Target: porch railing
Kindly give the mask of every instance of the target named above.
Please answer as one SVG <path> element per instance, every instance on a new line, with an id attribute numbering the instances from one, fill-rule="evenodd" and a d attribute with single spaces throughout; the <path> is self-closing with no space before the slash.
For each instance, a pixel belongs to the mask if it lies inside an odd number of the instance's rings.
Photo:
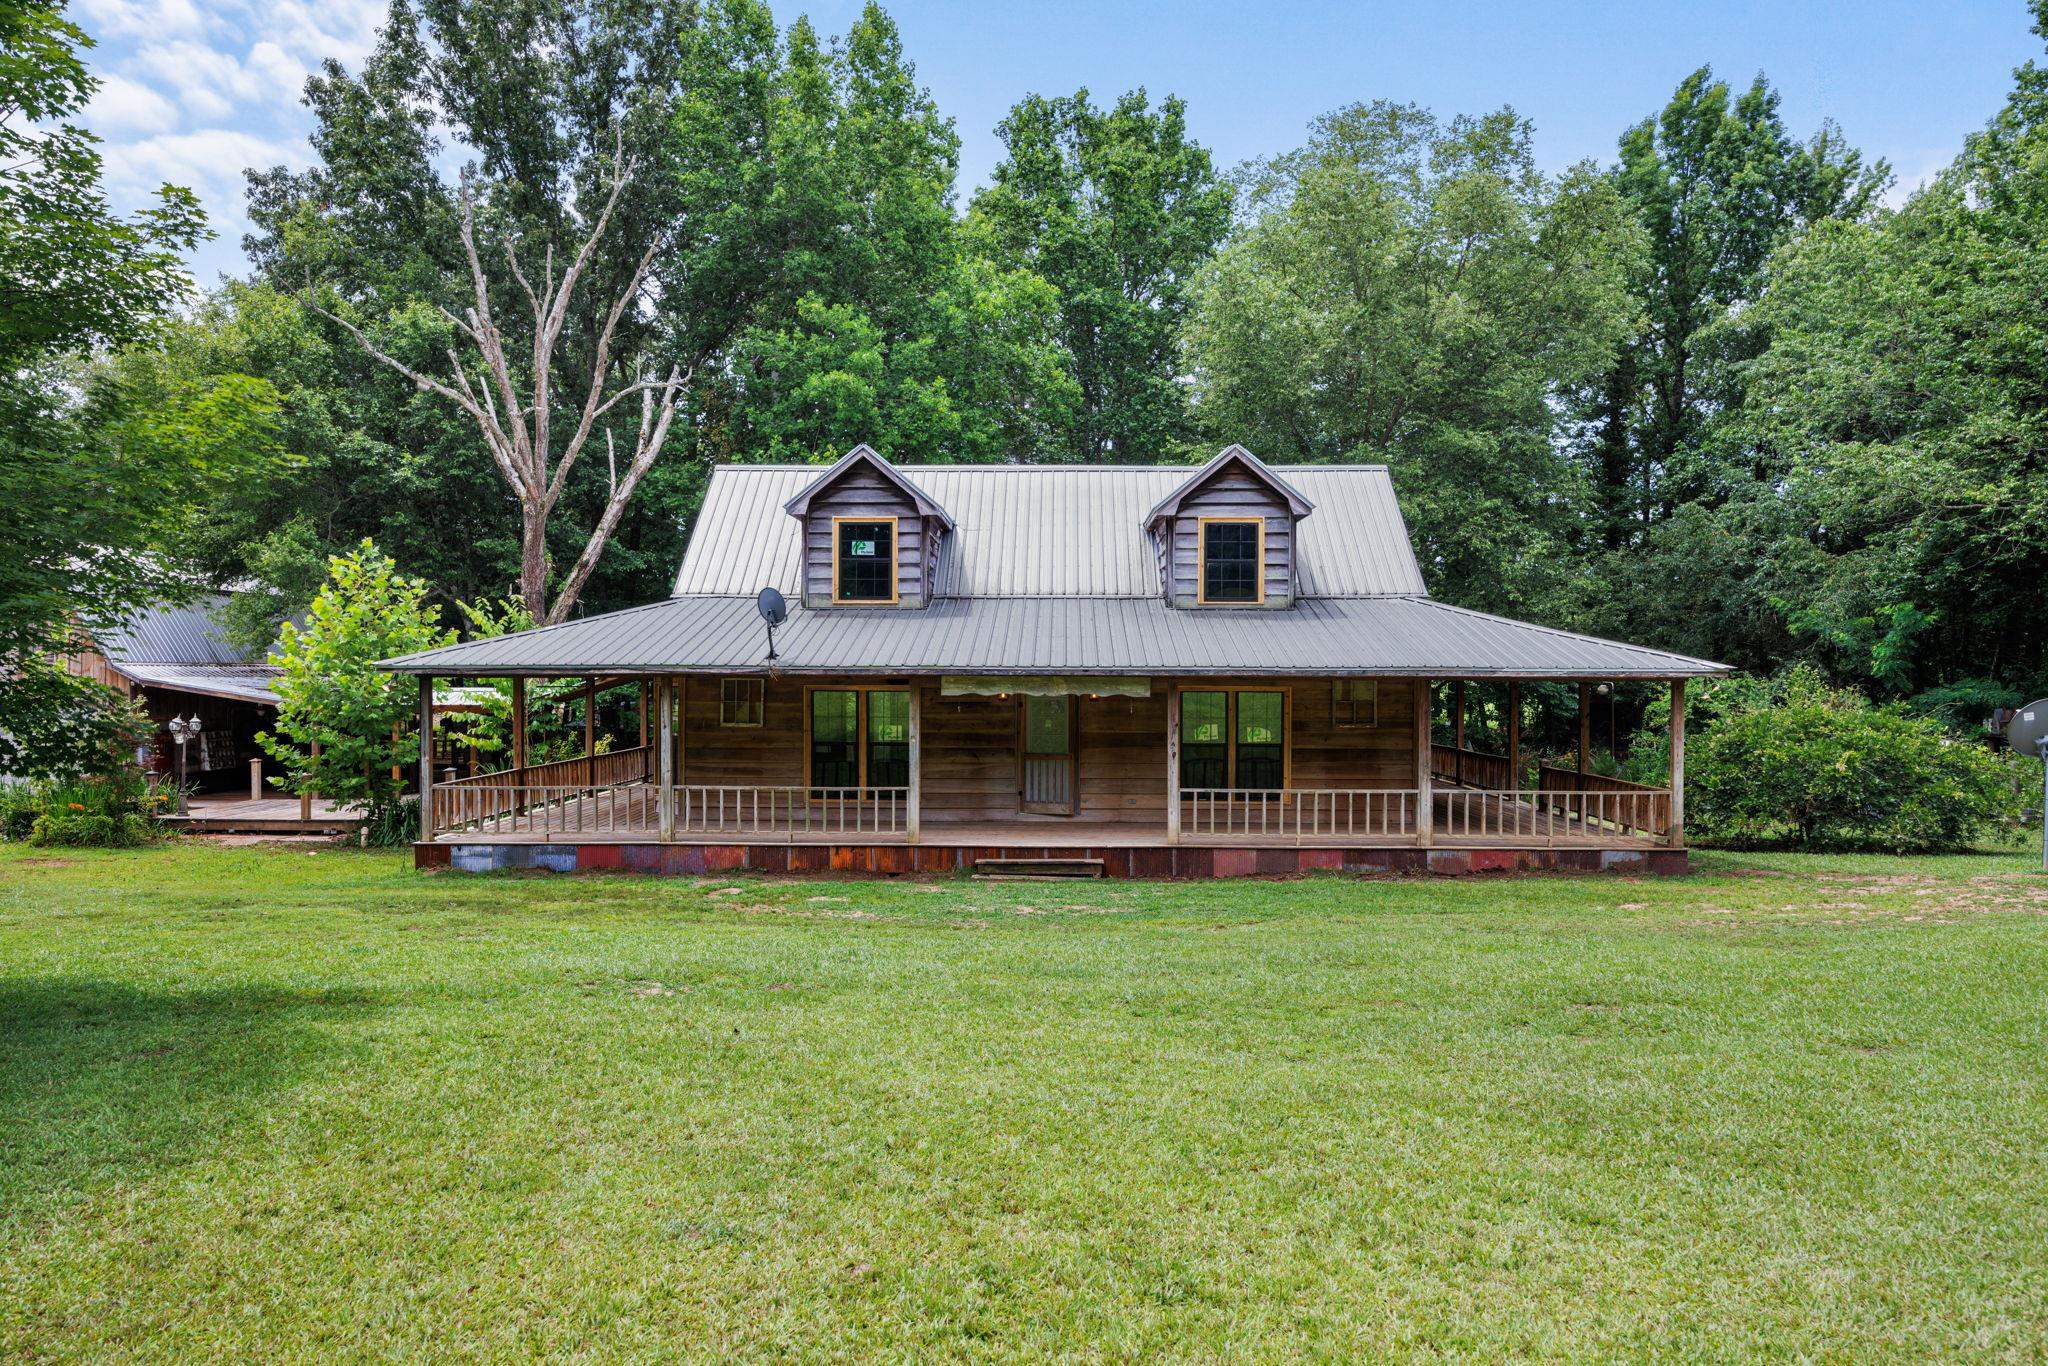
<path id="1" fill-rule="evenodd" d="M 1543 766 L 1538 769 L 1538 792 L 1547 804 L 1591 822 L 1610 823 L 1621 818 L 1636 833 L 1661 837 L 1670 832 L 1670 791 L 1598 774 Z M 1627 799 L 1617 803 L 1606 799 L 1615 797 Z"/>
<path id="2" fill-rule="evenodd" d="M 1438 792 L 1439 815 L 1436 833 L 1444 837 L 1502 837 L 1519 840 L 1578 841 L 1613 836 L 1648 838 L 1660 836 L 1668 826 L 1669 792 L 1644 788 L 1609 791 L 1588 790 L 1532 792 L 1518 790 L 1451 787 Z"/>
<path id="3" fill-rule="evenodd" d="M 656 752 L 651 745 L 629 748 L 434 783 L 434 825 L 437 830 L 457 828 L 464 824 L 503 815 L 520 814 L 527 805 L 558 803 L 564 790 L 597 790 L 645 782 Z"/>
<path id="4" fill-rule="evenodd" d="M 1436 744 L 1432 746 L 1432 773 L 1435 778 L 1483 789 L 1504 790 L 1517 786 L 1517 779 L 1506 756 L 1448 745 Z"/>
<path id="5" fill-rule="evenodd" d="M 494 784 L 473 781 L 438 786 L 433 790 L 436 833 L 472 832 L 485 834 L 546 836 L 560 834 L 650 834 L 659 829 L 658 788 L 638 781 L 600 787 L 587 784 Z"/>
<path id="6" fill-rule="evenodd" d="M 677 834 L 898 835 L 908 832 L 908 788 L 809 788 L 797 786 L 748 786 L 696 785 L 675 787 L 675 827 Z"/>
<path id="7" fill-rule="evenodd" d="M 657 840 L 661 831 L 660 788 L 633 775 L 613 785 L 471 781 L 436 786 L 434 797 L 436 832 L 547 837 L 558 835 L 615 835 Z M 908 788 L 809 788 L 794 786 L 678 785 L 671 789 L 675 834 L 682 836 L 899 836 L 907 833 L 909 819 Z"/>
<path id="8" fill-rule="evenodd" d="M 1413 789 L 1264 789 L 1180 789 L 1182 836 L 1256 836 L 1287 839 L 1378 838 L 1413 834 L 1416 828 L 1418 792 Z"/>

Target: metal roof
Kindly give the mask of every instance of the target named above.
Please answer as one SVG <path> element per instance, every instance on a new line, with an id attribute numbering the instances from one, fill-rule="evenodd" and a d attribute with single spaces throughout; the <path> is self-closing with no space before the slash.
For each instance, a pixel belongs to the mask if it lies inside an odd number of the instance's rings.
<path id="1" fill-rule="evenodd" d="M 897 468 L 953 518 L 955 529 L 942 538 L 936 597 L 1064 596 L 1155 597 L 1161 594 L 1157 559 L 1145 527 L 1149 513 L 1196 472 L 1185 466 L 1064 466 L 928 465 Z M 1317 511 L 1296 525 L 1300 594 L 1325 597 L 1421 594 L 1426 591 L 1385 466 L 1287 466 L 1277 468 Z M 793 598 L 800 595 L 801 523 L 783 509 L 820 477 L 816 465 L 723 465 L 716 468 L 674 587 L 676 594 L 752 595 L 767 585 Z"/>
<path id="2" fill-rule="evenodd" d="M 1725 672 L 1727 665 L 1517 622 L 1411 596 L 1302 599 L 1291 610 L 1175 609 L 1162 598 L 1049 596 L 941 599 L 925 609 L 793 608 L 777 637 L 775 672 L 902 675 L 943 673 L 1381 675 L 1543 678 L 1668 678 Z M 765 632 L 751 596 L 692 595 L 516 634 L 467 642 L 387 661 L 389 669 L 423 673 L 768 673 Z"/>
<path id="3" fill-rule="evenodd" d="M 278 707 L 280 700 L 271 685 L 280 671 L 268 665 L 206 665 L 138 664 L 122 661 L 110 661 L 110 667 L 136 684 L 184 692 L 251 702 L 270 707 Z"/>
<path id="4" fill-rule="evenodd" d="M 97 628 L 91 633 L 101 653 L 114 661 L 206 665 L 243 665 L 264 663 L 263 654 L 251 657 L 230 647 L 220 633 L 219 616 L 230 599 L 225 593 L 207 593 L 184 605 L 155 607 L 142 612 L 129 621 Z"/>

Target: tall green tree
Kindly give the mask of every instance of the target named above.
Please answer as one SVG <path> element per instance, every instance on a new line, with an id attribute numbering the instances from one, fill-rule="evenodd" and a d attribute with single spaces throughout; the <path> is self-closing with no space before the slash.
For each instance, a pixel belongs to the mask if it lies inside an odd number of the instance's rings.
<path id="1" fill-rule="evenodd" d="M 1214 251 L 1229 226 L 1231 196 L 1205 149 L 1188 135 L 1184 102 L 1170 97 L 1153 109 L 1142 89 L 1126 94 L 1109 109 L 1098 109 L 1084 90 L 1069 97 L 1030 96 L 1015 106 L 997 130 L 1007 149 L 990 182 L 973 200 L 967 228 L 980 252 L 1003 269 L 1032 271 L 1059 292 L 1059 335 L 1077 404 L 1057 452 L 1068 459 L 1149 461 L 1173 456 L 1192 435 L 1186 391 L 1177 374 L 1179 331 L 1189 309 L 1193 276 Z"/>
<path id="2" fill-rule="evenodd" d="M 1898 697 L 1979 680 L 1980 709 L 1998 691 L 2048 692 L 2048 628 L 2037 597 L 2048 576 L 2048 297 L 2048 69 L 2031 62 L 2018 71 L 2009 101 L 1948 170 L 1898 211 L 1869 221 L 1826 223 L 1782 251 L 1770 266 L 1769 287 L 1745 320 L 1768 344 L 1741 372 L 1746 401 L 1731 423 L 1764 472 L 1741 506 L 1771 508 L 1769 518 L 1712 518 L 1715 530 L 1742 547 L 1755 567 L 1737 587 L 1798 653 L 1823 663 L 1834 676 Z M 2036 33 L 2048 38 L 2048 0 L 2035 0 Z"/>
<path id="3" fill-rule="evenodd" d="M 38 657 L 62 647 L 77 623 L 116 620 L 190 585 L 177 533 L 188 509 L 240 469 L 249 424 L 261 425 L 262 394 L 228 385 L 181 390 L 162 408 L 128 403 L 90 357 L 145 343 L 190 290 L 180 257 L 204 235 L 203 218 L 190 191 L 164 185 L 150 206 L 126 218 L 110 211 L 101 188 L 102 161 L 95 138 L 72 122 L 97 85 L 81 57 L 91 41 L 55 4 L 0 5 L 0 771 L 36 771 L 50 767 L 35 738 L 67 733 L 51 712 L 95 705 L 89 691 L 51 676 Z"/>
<path id="4" fill-rule="evenodd" d="M 999 268 L 966 252 L 952 208 L 958 137 L 917 80 L 892 20 L 870 3 L 841 42 L 825 47 L 802 19 L 790 31 L 769 133 L 771 235 L 783 245 L 769 291 L 735 344 L 717 453 L 742 458 L 824 458 L 865 440 L 900 460 L 1026 458 L 1046 447 L 1071 406 L 1071 388 L 1056 341 L 1057 294 L 1029 270 Z"/>
<path id="5" fill-rule="evenodd" d="M 1725 491 L 1727 476 L 1716 464 L 1740 455 L 1710 448 L 1708 430 L 1712 417 L 1739 402 L 1740 362 L 1755 354 L 1757 341 L 1738 313 L 1761 292 L 1770 255 L 1816 222 L 1868 217 L 1891 174 L 1883 161 L 1867 164 L 1830 124 L 1802 143 L 1791 135 L 1781 117 L 1779 96 L 1762 75 L 1738 93 L 1704 66 L 1683 79 L 1662 111 L 1623 133 L 1614 181 L 1642 224 L 1647 246 L 1630 278 L 1643 322 L 1584 395 L 1585 452 L 1594 489 L 1596 538 L 1610 549 L 1634 544 L 1646 525 L 1684 504 Z"/>
<path id="6" fill-rule="evenodd" d="M 1420 108 L 1381 102 L 1349 107 L 1318 120 L 1305 147 L 1244 171 L 1243 228 L 1202 275 L 1186 340 L 1204 428 L 1280 459 L 1388 462 L 1434 590 L 1472 606 L 1544 606 L 1561 570 L 1574 482 L 1559 449 L 1559 396 L 1597 372 L 1634 323 L 1625 284 L 1640 237 L 1611 182 L 1586 165 L 1552 178 L 1535 170 L 1529 124 L 1509 111 L 1444 123 Z"/>

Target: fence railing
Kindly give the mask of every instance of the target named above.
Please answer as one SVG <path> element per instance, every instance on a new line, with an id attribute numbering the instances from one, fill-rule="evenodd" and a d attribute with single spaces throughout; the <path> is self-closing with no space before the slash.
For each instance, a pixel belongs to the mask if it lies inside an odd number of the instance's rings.
<path id="1" fill-rule="evenodd" d="M 1378 838 L 1409 835 L 1415 832 L 1419 797 L 1416 789 L 1298 789 L 1270 790 L 1205 788 L 1180 790 L 1182 836 L 1258 836 L 1287 839 Z"/>
<path id="2" fill-rule="evenodd" d="M 523 834 L 527 835 L 582 834 L 651 835 L 659 829 L 658 787 L 638 782 L 605 786 L 550 784 L 488 784 L 473 782 L 437 786 L 434 791 L 435 833 Z"/>
<path id="3" fill-rule="evenodd" d="M 1492 790 L 1506 790 L 1518 786 L 1518 779 L 1506 756 L 1469 749 L 1460 750 L 1455 745 L 1431 745 L 1432 773 L 1434 777 L 1463 785 Z"/>
<path id="4" fill-rule="evenodd" d="M 1539 767 L 1537 791 L 1548 804 L 1592 822 L 1609 822 L 1618 806 L 1603 799 L 1617 797 L 1636 799 L 1619 804 L 1619 810 L 1627 814 L 1629 828 L 1646 835 L 1663 836 L 1670 832 L 1670 791 L 1603 775 L 1543 766 Z"/>

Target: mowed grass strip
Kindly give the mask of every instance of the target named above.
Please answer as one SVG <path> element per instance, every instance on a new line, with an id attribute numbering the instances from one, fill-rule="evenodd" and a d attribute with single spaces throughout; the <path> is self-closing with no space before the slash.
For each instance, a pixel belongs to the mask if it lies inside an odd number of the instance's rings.
<path id="1" fill-rule="evenodd" d="M 2048 1326 L 2048 884 L 2021 857 L 1897 860 L 1705 855 L 1693 877 L 1089 884 L 418 876 L 401 855 L 188 845 L 119 854 L 0 850 L 0 1356 L 69 1358 L 361 1355 L 1293 1356 L 1346 1354 L 2039 1357 Z"/>

